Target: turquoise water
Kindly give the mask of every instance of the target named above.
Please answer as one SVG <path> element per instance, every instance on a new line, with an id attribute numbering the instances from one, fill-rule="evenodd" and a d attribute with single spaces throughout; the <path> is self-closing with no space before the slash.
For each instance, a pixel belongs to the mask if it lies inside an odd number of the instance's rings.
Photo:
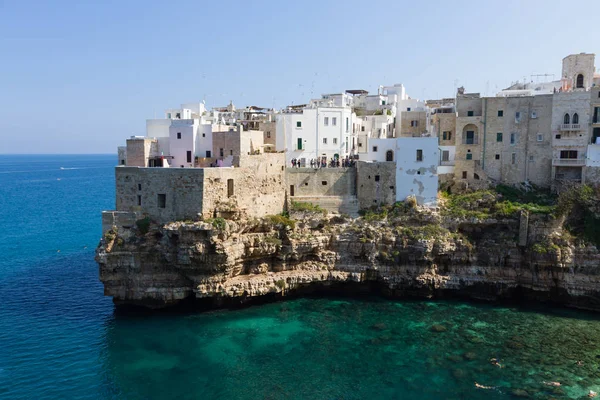
<path id="1" fill-rule="evenodd" d="M 454 302 L 388 301 L 377 299 L 300 299 L 237 310 L 192 314 L 127 315 L 115 314 L 111 300 L 103 297 L 92 253 L 100 235 L 100 211 L 114 206 L 114 156 L 0 156 L 0 399 L 55 399 L 59 398 L 98 399 L 314 399 L 510 399 L 518 388 L 533 398 L 580 398 L 592 390 L 600 392 L 600 315 L 538 307 L 526 309 Z M 561 381 L 559 389 L 542 382 Z M 501 368 L 489 362 L 492 357 L 500 360 Z M 475 383 L 494 388 L 477 390 Z"/>

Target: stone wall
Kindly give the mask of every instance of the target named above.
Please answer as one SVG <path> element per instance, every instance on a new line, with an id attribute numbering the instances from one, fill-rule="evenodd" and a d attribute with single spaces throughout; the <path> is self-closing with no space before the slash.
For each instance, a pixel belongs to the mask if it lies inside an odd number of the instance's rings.
<path id="1" fill-rule="evenodd" d="M 395 204 L 396 198 L 396 162 L 358 162 L 357 167 L 357 194 L 360 209 L 366 209 L 374 206 Z"/>
<path id="2" fill-rule="evenodd" d="M 148 157 L 157 153 L 158 149 L 158 143 L 156 139 L 133 137 L 126 140 L 126 166 L 143 167 L 148 167 Z"/>
<path id="3" fill-rule="evenodd" d="M 427 129 L 427 111 L 401 111 L 400 137 L 420 137 Z M 417 126 L 411 126 L 412 121 L 417 121 Z"/>
<path id="4" fill-rule="evenodd" d="M 310 168 L 287 168 L 286 173 L 287 189 L 291 197 L 293 185 L 293 196 L 352 196 L 356 195 L 356 168 L 322 168 L 318 169 Z"/>
<path id="5" fill-rule="evenodd" d="M 450 113 L 437 113 L 433 115 L 433 123 L 435 131 L 438 132 L 439 142 L 440 146 L 451 146 L 455 145 L 456 137 L 456 112 Z M 445 132 L 449 132 L 450 134 L 446 136 L 445 140 L 443 134 Z"/>

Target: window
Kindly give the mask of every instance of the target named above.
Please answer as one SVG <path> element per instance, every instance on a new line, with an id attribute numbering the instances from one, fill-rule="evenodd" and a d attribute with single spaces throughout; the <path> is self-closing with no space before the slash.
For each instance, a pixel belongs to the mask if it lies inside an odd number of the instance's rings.
<path id="1" fill-rule="evenodd" d="M 570 116 L 567 112 L 564 116 L 563 121 L 564 124 L 570 124 Z"/>
<path id="2" fill-rule="evenodd" d="M 323 186 L 326 186 L 328 184 L 327 181 L 323 181 L 321 182 Z"/>
<path id="3" fill-rule="evenodd" d="M 563 159 L 577 159 L 578 153 L 578 151 L 574 150 L 562 150 L 560 153 L 560 158 Z"/>
<path id="4" fill-rule="evenodd" d="M 381 105 L 386 105 L 386 101 L 384 100 L 382 100 L 381 103 Z"/>
<path id="5" fill-rule="evenodd" d="M 463 171 L 462 174 L 462 179 L 467 179 L 467 171 Z"/>
<path id="6" fill-rule="evenodd" d="M 224 155 L 224 149 L 222 148 L 220 148 L 219 152 L 220 150 L 220 157 L 223 157 Z"/>
<path id="7" fill-rule="evenodd" d="M 503 110 L 498 110 L 497 115 L 499 117 L 503 117 Z"/>
<path id="8" fill-rule="evenodd" d="M 375 175 L 375 182 L 379 182 L 380 180 L 380 175 Z"/>
<path id="9" fill-rule="evenodd" d="M 323 144 L 327 144 L 327 138 L 323 138 Z"/>
<path id="10" fill-rule="evenodd" d="M 449 161 L 449 151 L 447 150 L 443 150 L 442 153 L 442 161 Z"/>
<path id="11" fill-rule="evenodd" d="M 537 113 L 536 111 L 532 111 L 531 113 L 531 117 L 532 119 L 536 119 L 537 117 Z"/>
<path id="12" fill-rule="evenodd" d="M 297 141 L 297 150 L 301 150 L 303 149 L 303 145 L 302 138 L 298 138 Z"/>
<path id="13" fill-rule="evenodd" d="M 500 154 L 495 154 L 495 158 L 496 160 L 500 160 Z"/>
<path id="14" fill-rule="evenodd" d="M 574 113 L 572 119 L 572 123 L 575 124 L 579 124 L 579 117 L 577 113 Z"/>
<path id="15" fill-rule="evenodd" d="M 191 163 L 192 161 L 192 153 L 191 151 L 187 151 L 186 154 L 186 158 L 188 163 Z"/>
<path id="16" fill-rule="evenodd" d="M 513 145 L 516 143 L 516 135 L 515 133 L 511 133 L 510 136 L 510 144 Z"/>
<path id="17" fill-rule="evenodd" d="M 377 152 L 378 151 L 378 147 L 377 146 L 373 146 L 372 149 L 373 152 Z"/>
<path id="18" fill-rule="evenodd" d="M 234 180 L 232 179 L 228 179 L 227 182 L 227 195 L 228 197 L 232 197 L 234 194 Z"/>
<path id="19" fill-rule="evenodd" d="M 466 155 L 466 159 L 468 160 L 472 160 L 472 153 L 467 153 Z"/>
<path id="20" fill-rule="evenodd" d="M 515 114 L 515 121 L 516 123 L 520 122 L 521 116 L 521 114 L 518 110 Z"/>
<path id="21" fill-rule="evenodd" d="M 583 74 L 578 74 L 576 80 L 576 88 L 584 88 L 584 78 Z"/>
<path id="22" fill-rule="evenodd" d="M 389 161 L 393 161 L 393 152 L 392 150 L 388 150 L 386 153 L 386 161 L 391 162 Z"/>
<path id="23" fill-rule="evenodd" d="M 411 111 L 411 108 L 409 107 L 407 107 L 407 112 Z"/>
<path id="24" fill-rule="evenodd" d="M 267 134 L 267 138 L 271 138 L 271 133 L 272 132 L 268 131 L 265 133 Z"/>
<path id="25" fill-rule="evenodd" d="M 230 155 L 233 155 L 233 150 L 230 150 Z"/>
<path id="26" fill-rule="evenodd" d="M 167 116 L 168 119 L 171 119 L 171 113 L 168 113 Z"/>
<path id="27" fill-rule="evenodd" d="M 449 131 L 444 131 L 442 137 L 443 140 L 451 140 L 451 132 Z"/>
<path id="28" fill-rule="evenodd" d="M 411 120 L 411 127 L 417 127 L 418 125 L 418 120 Z"/>
<path id="29" fill-rule="evenodd" d="M 516 164 L 516 153 L 512 153 L 511 156 L 511 164 Z"/>
<path id="30" fill-rule="evenodd" d="M 529 162 L 533 162 L 534 161 L 534 157 L 535 156 L 531 155 L 529 157 Z"/>
<path id="31" fill-rule="evenodd" d="M 468 111 L 467 114 L 468 117 L 470 117 L 474 116 L 474 111 Z"/>
<path id="32" fill-rule="evenodd" d="M 337 138 L 333 138 L 333 143 L 334 145 L 337 144 Z"/>
<path id="33" fill-rule="evenodd" d="M 166 208 L 166 194 L 157 194 L 157 204 L 158 208 Z"/>
<path id="34" fill-rule="evenodd" d="M 177 139 L 181 139 L 181 132 L 178 132 L 177 135 Z"/>
<path id="35" fill-rule="evenodd" d="M 141 191 L 142 189 L 142 185 L 140 184 L 138 184 L 138 190 Z"/>
<path id="36" fill-rule="evenodd" d="M 498 142 L 502 142 L 503 140 L 503 136 L 502 132 L 498 132 L 497 135 L 496 139 L 497 141 Z"/>
<path id="37" fill-rule="evenodd" d="M 206 151 L 206 157 L 209 158 L 211 157 L 211 151 Z"/>
<path id="38" fill-rule="evenodd" d="M 336 117 L 332 117 L 332 126 L 336 126 L 337 124 L 337 119 Z"/>
<path id="39" fill-rule="evenodd" d="M 121 165 L 125 165 L 125 163 L 126 165 L 125 160 L 121 160 Z"/>
<path id="40" fill-rule="evenodd" d="M 204 133 L 203 132 L 202 137 L 206 137 L 206 134 Z"/>
<path id="41" fill-rule="evenodd" d="M 465 140 L 465 144 L 476 144 L 475 141 L 474 131 L 467 131 L 466 134 Z"/>
<path id="42" fill-rule="evenodd" d="M 329 117 L 324 117 L 324 125 L 327 126 L 329 125 Z"/>
<path id="43" fill-rule="evenodd" d="M 302 122 L 300 121 L 296 121 L 296 128 L 302 128 Z"/>
<path id="44" fill-rule="evenodd" d="M 364 132 L 365 130 L 365 126 L 361 126 L 361 131 Z"/>
<path id="45" fill-rule="evenodd" d="M 346 117 L 346 132 L 349 132 L 349 119 L 350 118 Z"/>
<path id="46" fill-rule="evenodd" d="M 419 162 L 423 161 L 423 150 L 421 149 L 417 149 L 416 152 L 416 161 Z"/>
<path id="47" fill-rule="evenodd" d="M 543 134 L 539 133 L 537 135 L 537 140 L 538 142 L 542 142 L 543 140 Z"/>
<path id="48" fill-rule="evenodd" d="M 142 197 L 143 196 L 139 195 L 137 197 L 137 205 L 140 206 L 142 205 Z"/>
<path id="49" fill-rule="evenodd" d="M 554 137 L 557 139 L 561 139 L 561 135 L 559 134 L 558 134 Z"/>
<path id="50" fill-rule="evenodd" d="M 362 147 L 362 143 L 360 141 L 358 144 L 358 147 Z"/>
<path id="51" fill-rule="evenodd" d="M 181 114 L 180 113 L 176 113 L 176 119 L 180 119 L 181 118 Z"/>

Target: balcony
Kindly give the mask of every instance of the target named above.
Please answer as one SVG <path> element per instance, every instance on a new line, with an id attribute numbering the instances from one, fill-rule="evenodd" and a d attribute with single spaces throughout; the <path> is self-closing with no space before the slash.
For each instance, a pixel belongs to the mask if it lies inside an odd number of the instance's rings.
<path id="1" fill-rule="evenodd" d="M 440 160 L 440 165 L 443 166 L 454 166 L 455 164 L 455 160 L 442 160 L 441 162 Z"/>
<path id="2" fill-rule="evenodd" d="M 586 158 L 564 158 L 560 159 L 553 159 L 552 161 L 552 165 L 555 166 L 573 166 L 571 167 L 585 166 L 586 162 Z"/>
<path id="3" fill-rule="evenodd" d="M 559 126 L 559 130 L 562 131 L 580 131 L 581 129 L 581 124 L 560 124 Z"/>

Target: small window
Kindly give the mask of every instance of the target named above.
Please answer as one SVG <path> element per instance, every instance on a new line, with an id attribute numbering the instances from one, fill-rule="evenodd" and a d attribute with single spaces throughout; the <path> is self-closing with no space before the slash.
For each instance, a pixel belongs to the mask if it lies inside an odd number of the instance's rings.
<path id="1" fill-rule="evenodd" d="M 503 110 L 498 110 L 497 115 L 499 117 L 503 117 Z"/>
<path id="2" fill-rule="evenodd" d="M 467 179 L 467 171 L 463 171 L 462 174 L 462 179 Z"/>
<path id="3" fill-rule="evenodd" d="M 503 140 L 503 136 L 502 132 L 498 132 L 497 135 L 497 142 L 502 142 Z"/>
<path id="4" fill-rule="evenodd" d="M 125 165 L 125 160 L 121 160 L 121 165 Z"/>
<path id="5" fill-rule="evenodd" d="M 233 155 L 233 150 L 230 150 L 230 155 Z"/>
<path id="6" fill-rule="evenodd" d="M 516 135 L 515 133 L 511 133 L 510 136 L 510 144 L 513 145 L 516 143 Z"/>
<path id="7" fill-rule="evenodd" d="M 442 140 L 448 140 L 448 135 L 447 137 L 448 132 L 444 131 L 442 136 Z"/>
<path id="8" fill-rule="evenodd" d="M 411 120 L 411 127 L 418 127 L 418 120 Z"/>
<path id="9" fill-rule="evenodd" d="M 192 161 L 192 153 L 191 151 L 187 151 L 186 154 L 186 158 L 188 163 L 191 163 Z"/>
<path id="10" fill-rule="evenodd" d="M 447 150 L 443 150 L 442 153 L 442 161 L 449 161 L 449 151 Z"/>
<path id="11" fill-rule="evenodd" d="M 168 119 L 171 119 L 171 113 L 168 113 L 167 116 Z"/>
<path id="12" fill-rule="evenodd" d="M 539 133 L 537 135 L 537 140 L 538 142 L 542 142 L 543 140 L 543 134 Z"/>
<path id="13" fill-rule="evenodd" d="M 232 197 L 234 194 L 234 180 L 232 179 L 228 179 L 227 182 L 227 195 L 228 197 Z"/>
<path id="14" fill-rule="evenodd" d="M 518 122 L 519 122 L 521 117 L 521 114 L 518 110 L 515 114 L 515 121 Z"/>
<path id="15" fill-rule="evenodd" d="M 223 157 L 224 155 L 224 149 L 222 148 L 220 148 L 220 157 Z"/>
<path id="16" fill-rule="evenodd" d="M 297 128 L 301 128 L 302 126 L 302 122 L 300 121 L 296 121 L 296 126 Z"/>
<path id="17" fill-rule="evenodd" d="M 332 126 L 336 126 L 337 124 L 337 119 L 336 117 L 332 117 Z"/>
<path id="18" fill-rule="evenodd" d="M 534 161 L 534 157 L 535 156 L 531 155 L 529 157 L 529 162 L 533 162 Z"/>
<path id="19" fill-rule="evenodd" d="M 140 206 L 142 205 L 142 197 L 143 196 L 139 195 L 137 197 L 137 205 Z"/>
<path id="20" fill-rule="evenodd" d="M 496 160 L 500 160 L 500 154 L 495 154 L 495 158 Z"/>
<path id="21" fill-rule="evenodd" d="M 468 160 L 472 160 L 472 153 L 467 153 L 466 155 L 466 159 Z"/>
<path id="22" fill-rule="evenodd" d="M 416 161 L 419 162 L 423 161 L 423 150 L 421 149 L 417 149 L 416 152 Z"/>
<path id="23" fill-rule="evenodd" d="M 158 208 L 166 208 L 166 194 L 157 194 L 157 202 Z"/>
<path id="24" fill-rule="evenodd" d="M 575 113 L 573 114 L 572 123 L 575 124 L 579 124 L 579 117 L 577 113 Z"/>
<path id="25" fill-rule="evenodd" d="M 386 153 L 386 161 L 389 162 L 393 161 L 393 152 L 392 150 L 388 150 Z"/>
<path id="26" fill-rule="evenodd" d="M 407 107 L 407 112 L 411 111 L 411 108 L 409 107 Z"/>
<path id="27" fill-rule="evenodd" d="M 470 117 L 474 116 L 474 111 L 468 111 L 467 114 L 468 117 Z"/>
<path id="28" fill-rule="evenodd" d="M 564 124 L 570 124 L 570 116 L 567 112 L 564 116 L 563 121 Z"/>
<path id="29" fill-rule="evenodd" d="M 323 144 L 327 144 L 327 138 L 323 138 Z"/>
<path id="30" fill-rule="evenodd" d="M 365 126 L 361 126 L 361 131 L 364 132 L 365 130 Z"/>
<path id="31" fill-rule="evenodd" d="M 358 144 L 358 147 L 362 147 L 362 143 L 360 141 Z"/>
<path id="32" fill-rule="evenodd" d="M 324 125 L 327 126 L 329 125 L 329 117 L 324 117 Z"/>
<path id="33" fill-rule="evenodd" d="M 323 181 L 321 182 L 323 186 L 326 186 L 327 185 L 327 181 Z"/>
<path id="34" fill-rule="evenodd" d="M 271 133 L 272 132 L 268 131 L 265 133 L 267 134 L 267 138 L 271 138 Z"/>
<path id="35" fill-rule="evenodd" d="M 141 191 L 142 189 L 142 185 L 140 184 L 138 184 L 138 190 Z"/>
<path id="36" fill-rule="evenodd" d="M 211 157 L 211 151 L 206 151 L 206 157 L 209 158 Z"/>
<path id="37" fill-rule="evenodd" d="M 373 152 L 377 152 L 378 151 L 378 147 L 377 146 L 373 146 L 372 149 Z"/>
<path id="38" fill-rule="evenodd" d="M 556 134 L 558 135 L 555 135 L 556 140 L 557 139 L 561 139 L 561 135 L 560 134 Z"/>
<path id="39" fill-rule="evenodd" d="M 537 117 L 537 113 L 536 111 L 532 111 L 531 113 L 531 117 L 532 119 L 536 119 Z"/>
<path id="40" fill-rule="evenodd" d="M 181 139 L 181 132 L 178 132 L 177 135 L 177 139 Z"/>
<path id="41" fill-rule="evenodd" d="M 516 153 L 512 153 L 511 156 L 511 164 L 516 164 Z"/>
<path id="42" fill-rule="evenodd" d="M 349 132 L 349 119 L 350 118 L 346 117 L 346 132 Z"/>
<path id="43" fill-rule="evenodd" d="M 375 182 L 379 182 L 380 180 L 380 175 L 375 175 Z"/>
<path id="44" fill-rule="evenodd" d="M 337 138 L 333 138 L 333 143 L 334 145 L 338 143 Z"/>

